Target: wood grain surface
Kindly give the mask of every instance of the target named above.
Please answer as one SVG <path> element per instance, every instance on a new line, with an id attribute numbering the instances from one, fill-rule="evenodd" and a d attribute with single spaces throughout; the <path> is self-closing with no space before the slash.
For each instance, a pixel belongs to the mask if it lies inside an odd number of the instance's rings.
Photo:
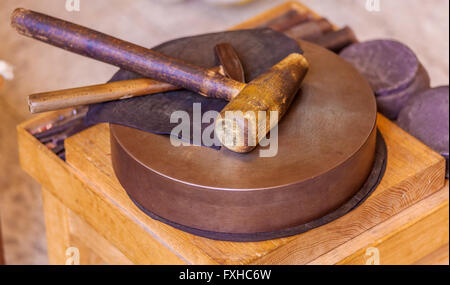
<path id="1" fill-rule="evenodd" d="M 71 245 L 68 220 L 68 209 L 56 198 L 47 190 L 43 187 L 42 191 L 43 199 L 43 205 L 45 213 L 46 234 L 47 240 L 47 246 L 50 264 L 65 264 L 66 258 L 66 251 Z"/>
<path id="2" fill-rule="evenodd" d="M 170 5 L 165 3 L 145 0 L 135 0 L 131 6 L 129 1 L 113 0 L 106 5 L 101 1 L 91 1 L 83 3 L 81 12 L 70 13 L 65 10 L 63 4 L 55 5 L 52 0 L 35 1 L 29 0 L 5 0 L 0 3 L 0 21 L 6 21 L 0 27 L 0 37 L 2 41 L 0 48 L 0 57 L 7 60 L 13 64 L 18 75 L 14 81 L 5 83 L 4 87 L 0 92 L 0 104 L 4 112 L 0 114 L 2 121 L 0 125 L 0 168 L 9 170 L 9 177 L 0 177 L 1 192 L 0 206 L 7 261 L 14 264 L 46 263 L 44 227 L 41 216 L 41 206 L 38 184 L 21 171 L 17 161 L 17 144 L 15 136 L 4 135 L 14 133 L 14 125 L 30 117 L 26 103 L 26 96 L 37 91 L 53 90 L 105 82 L 116 69 L 57 49 L 50 49 L 45 45 L 18 36 L 9 26 L 9 13 L 19 5 L 69 19 L 145 46 L 152 46 L 164 41 L 191 34 L 223 30 L 231 25 L 242 21 L 280 3 L 285 0 L 263 1 L 254 1 L 251 5 L 235 7 L 218 7 L 206 5 L 201 1 L 190 1 L 185 3 Z M 378 13 L 370 13 L 365 10 L 363 1 L 355 0 L 336 1 L 332 0 L 304 0 L 303 2 L 339 26 L 350 25 L 361 40 L 385 37 L 395 38 L 409 45 L 418 55 L 430 73 L 433 86 L 448 84 L 448 0 L 413 0 L 383 1 L 382 11 Z M 410 165 L 415 163 L 415 158 L 405 148 L 401 154 L 411 158 Z M 110 20 L 98 21 L 98 13 L 107 13 Z M 257 245 L 250 244 L 246 246 L 254 249 L 256 256 L 262 252 Z M 44 151 L 43 147 L 36 144 L 32 144 L 38 151 Z M 414 171 L 421 168 L 407 165 L 407 169 Z M 415 33 L 404 33 L 414 25 Z M 409 22 L 411 18 L 418 19 L 413 23 Z M 213 250 L 221 252 L 212 245 Z M 439 253 L 434 256 L 443 256 Z"/>
<path id="3" fill-rule="evenodd" d="M 106 239 L 132 262 L 138 264 L 149 263 L 226 264 L 301 264 L 311 262 L 337 247 L 352 241 L 354 238 L 440 189 L 444 184 L 444 160 L 438 155 L 387 120 L 380 116 L 378 125 L 386 140 L 389 154 L 386 174 L 379 187 L 367 201 L 351 213 L 329 224 L 298 236 L 256 243 L 238 243 L 215 241 L 190 235 L 153 220 L 136 208 L 118 182 L 114 174 L 110 159 L 108 126 L 104 124 L 98 125 L 72 137 L 66 142 L 68 166 L 48 150 L 40 145 L 24 128 L 39 122 L 39 118 L 18 127 L 22 166 L 56 197 Z M 59 175 L 47 175 L 50 171 Z M 38 165 L 47 165 L 44 169 Z"/>
<path id="4" fill-rule="evenodd" d="M 425 257 L 414 263 L 414 265 L 449 265 L 449 243 L 430 254 Z"/>
<path id="5" fill-rule="evenodd" d="M 1 223 L 0 226 L 0 265 L 4 265 L 5 263 L 4 257 L 3 246 L 3 242 L 1 228 Z"/>
<path id="6" fill-rule="evenodd" d="M 380 263 L 386 265 L 392 265 L 411 264 L 432 253 L 448 243 L 449 231 L 448 217 L 449 207 L 449 189 L 447 180 L 446 186 L 439 191 L 422 200 L 398 214 L 358 236 L 351 242 L 338 247 L 327 253 L 310 263 L 311 264 L 365 264 L 367 259 L 367 248 L 376 248 L 379 252 L 381 258 Z M 347 252 L 354 253 L 346 257 Z"/>

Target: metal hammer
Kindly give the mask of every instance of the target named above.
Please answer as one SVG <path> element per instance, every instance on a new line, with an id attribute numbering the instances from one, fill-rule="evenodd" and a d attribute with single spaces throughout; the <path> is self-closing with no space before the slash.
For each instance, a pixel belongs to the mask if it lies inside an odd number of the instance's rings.
<path id="1" fill-rule="evenodd" d="M 275 124 L 268 124 L 267 116 L 262 120 L 257 119 L 262 112 L 269 115 L 271 111 L 278 111 L 276 122 L 284 115 L 300 87 L 301 83 L 307 72 L 309 65 L 305 57 L 297 53 L 291 54 L 263 74 L 247 84 L 235 81 L 204 68 L 199 67 L 134 44 L 113 37 L 69 22 L 29 10 L 18 8 L 12 13 L 11 24 L 19 33 L 72 52 L 123 68 L 150 78 L 182 87 L 209 97 L 225 99 L 231 101 L 221 112 L 216 121 L 216 134 L 223 145 L 232 151 L 244 153 L 252 150 L 257 146 L 252 141 L 255 137 L 259 143 Z M 234 113 L 232 120 L 227 117 L 228 113 Z M 252 112 L 257 116 L 249 116 Z"/>
<path id="2" fill-rule="evenodd" d="M 30 113 L 37 113 L 50 111 L 72 107 L 75 107 L 110 101 L 126 99 L 139 96 L 155 94 L 182 89 L 182 88 L 163 82 L 157 81 L 147 78 L 138 78 L 136 79 L 124 80 L 95 85 L 32 94 L 28 96 L 28 102 Z M 216 57 L 219 61 L 220 65 L 210 69 L 210 70 L 240 82 L 245 82 L 245 76 L 243 68 L 239 58 L 233 47 L 228 43 L 221 43 L 216 45 L 214 49 Z"/>

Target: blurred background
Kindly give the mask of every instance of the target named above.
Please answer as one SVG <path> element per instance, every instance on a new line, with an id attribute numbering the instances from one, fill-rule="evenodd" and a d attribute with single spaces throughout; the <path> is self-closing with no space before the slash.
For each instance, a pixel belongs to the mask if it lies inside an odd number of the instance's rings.
<path id="1" fill-rule="evenodd" d="M 84 25 L 132 42 L 149 47 L 176 38 L 226 29 L 281 3 L 285 0 L 259 0 L 247 1 L 223 0 L 80 0 L 80 10 L 71 12 L 66 9 L 66 0 L 0 0 L 0 59 L 12 65 L 14 69 L 14 79 L 3 83 L 0 93 L 0 215 L 6 260 L 7 264 L 47 264 L 46 242 L 39 185 L 19 168 L 15 126 L 31 117 L 28 111 L 26 96 L 32 93 L 102 83 L 108 80 L 117 68 L 60 50 L 16 34 L 9 24 L 9 16 L 15 8 L 22 7 L 42 12 Z M 432 86 L 449 85 L 449 0 L 380 0 L 381 12 L 370 12 L 365 9 L 366 0 L 305 0 L 300 1 L 339 26 L 351 26 L 360 40 L 383 38 L 392 38 L 403 42 L 412 48 L 430 74 Z"/>

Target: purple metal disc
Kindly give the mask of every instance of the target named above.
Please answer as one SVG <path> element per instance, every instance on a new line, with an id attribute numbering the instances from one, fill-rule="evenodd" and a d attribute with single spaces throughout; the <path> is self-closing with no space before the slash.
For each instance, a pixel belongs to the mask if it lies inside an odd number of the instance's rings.
<path id="1" fill-rule="evenodd" d="M 420 64 L 418 72 L 412 84 L 403 90 L 392 94 L 381 96 L 376 96 L 378 111 L 391 120 L 396 120 L 400 112 L 405 106 L 410 99 L 424 91 L 430 89 L 430 79 L 428 73 L 422 65 Z"/>
<path id="2" fill-rule="evenodd" d="M 411 49 L 405 45 L 397 41 L 391 40 L 374 40 L 355 44 L 344 49 L 339 55 L 349 62 L 364 76 L 371 86 L 376 96 L 382 96 L 396 93 L 403 90 L 412 84 L 419 69 L 419 60 Z"/>
<path id="3" fill-rule="evenodd" d="M 448 165 L 449 147 L 449 86 L 436 87 L 438 88 L 429 89 L 419 94 L 410 100 L 405 107 L 400 113 L 397 122 L 399 126 L 445 157 Z M 447 169 L 447 178 L 448 176 L 448 167 Z"/>

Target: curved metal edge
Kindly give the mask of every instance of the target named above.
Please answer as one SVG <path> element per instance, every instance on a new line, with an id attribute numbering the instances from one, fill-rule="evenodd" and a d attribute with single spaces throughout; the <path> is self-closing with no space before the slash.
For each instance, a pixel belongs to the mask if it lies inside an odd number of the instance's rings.
<path id="1" fill-rule="evenodd" d="M 207 231 L 185 226 L 171 221 L 154 214 L 143 207 L 130 196 L 130 198 L 140 210 L 155 220 L 162 222 L 175 228 L 195 235 L 215 240 L 239 242 L 254 242 L 280 238 L 291 236 L 303 233 L 331 222 L 343 216 L 361 205 L 375 190 L 381 181 L 385 173 L 387 162 L 387 149 L 385 141 L 381 133 L 377 130 L 375 158 L 372 170 L 363 186 L 353 197 L 340 207 L 332 212 L 316 220 L 300 225 L 282 230 L 267 232 L 262 232 L 246 234 L 228 233 Z"/>

